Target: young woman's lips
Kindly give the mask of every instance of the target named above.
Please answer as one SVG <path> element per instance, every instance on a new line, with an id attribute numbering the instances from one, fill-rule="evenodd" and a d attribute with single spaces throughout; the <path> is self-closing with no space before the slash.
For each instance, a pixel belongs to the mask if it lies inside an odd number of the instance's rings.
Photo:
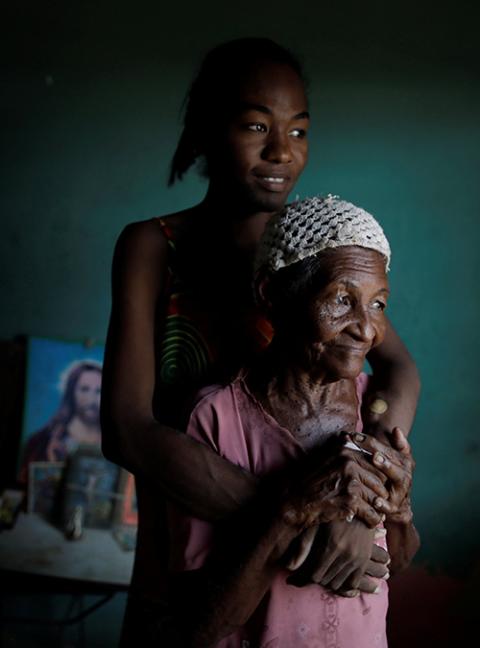
<path id="1" fill-rule="evenodd" d="M 258 182 L 262 187 L 268 191 L 275 192 L 283 192 L 287 188 L 289 179 L 288 176 L 282 175 L 262 175 L 257 173 L 255 176 Z"/>

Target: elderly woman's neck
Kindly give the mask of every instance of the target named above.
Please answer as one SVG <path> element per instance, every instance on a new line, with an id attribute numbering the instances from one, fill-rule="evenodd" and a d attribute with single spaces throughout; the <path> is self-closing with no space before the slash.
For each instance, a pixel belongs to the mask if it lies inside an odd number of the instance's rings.
<path id="1" fill-rule="evenodd" d="M 336 381 L 328 381 L 324 372 L 318 371 L 314 373 L 306 370 L 302 367 L 297 365 L 285 365 L 281 363 L 271 362 L 273 363 L 264 363 L 252 369 L 249 373 L 250 380 L 255 391 L 262 392 L 264 396 L 270 395 L 271 396 L 275 393 L 300 398 L 306 402 L 311 400 L 316 401 L 320 393 L 331 388 Z"/>
<path id="2" fill-rule="evenodd" d="M 249 389 L 266 410 L 276 419 L 278 423 L 289 430 L 306 450 L 324 441 L 330 436 L 343 430 L 353 432 L 356 428 L 358 413 L 355 380 L 328 380 L 324 374 L 315 374 L 290 362 L 283 362 L 281 358 L 271 353 L 266 353 L 260 362 L 249 371 L 246 378 Z"/>
<path id="3" fill-rule="evenodd" d="M 273 342 L 255 365 L 250 369 L 248 381 L 254 391 L 261 392 L 264 397 L 268 395 L 272 396 L 276 393 L 284 397 L 287 395 L 297 400 L 300 399 L 306 403 L 310 402 L 318 402 L 319 395 L 325 392 L 329 392 L 335 388 L 335 384 L 345 382 L 331 376 L 317 363 L 312 363 L 308 368 L 295 360 L 289 349 L 283 346 L 277 345 Z"/>

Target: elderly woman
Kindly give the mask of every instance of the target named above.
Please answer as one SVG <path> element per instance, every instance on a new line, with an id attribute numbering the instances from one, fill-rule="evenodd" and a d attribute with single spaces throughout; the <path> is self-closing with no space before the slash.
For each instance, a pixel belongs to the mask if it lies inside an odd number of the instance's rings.
<path id="1" fill-rule="evenodd" d="M 177 614 L 177 645 L 197 646 L 293 648 L 305 646 L 355 648 L 386 647 L 387 579 L 379 579 L 374 595 L 351 590 L 340 597 L 314 583 L 299 589 L 292 583 L 313 539 L 327 522 L 338 526 L 338 533 L 327 537 L 341 539 L 346 524 L 371 526 L 371 540 L 383 545 L 387 534 L 392 562 L 407 564 L 418 547 L 418 537 L 412 523 L 409 496 L 413 466 L 409 445 L 398 428 L 384 444 L 361 433 L 360 405 L 368 378 L 362 371 L 366 354 L 383 340 L 386 324 L 384 312 L 389 292 L 387 274 L 391 252 L 383 231 L 371 215 L 349 203 L 330 197 L 297 202 L 269 221 L 257 254 L 257 295 L 276 331 L 272 342 L 260 358 L 228 385 L 203 392 L 189 420 L 187 433 L 268 484 L 255 506 L 241 517 L 234 529 L 225 529 L 188 516 L 172 505 L 170 513 L 172 540 L 171 572 L 178 593 Z M 329 567 L 339 570 L 334 558 L 317 580 L 328 582 Z"/>

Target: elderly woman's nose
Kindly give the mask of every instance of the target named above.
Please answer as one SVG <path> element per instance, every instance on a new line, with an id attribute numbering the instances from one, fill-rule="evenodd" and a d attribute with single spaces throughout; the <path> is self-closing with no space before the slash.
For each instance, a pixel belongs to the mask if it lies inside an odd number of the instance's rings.
<path id="1" fill-rule="evenodd" d="M 372 342 L 374 339 L 376 334 L 376 330 L 373 324 L 372 318 L 368 308 L 360 304 L 358 304 L 355 310 L 355 314 L 352 331 L 359 339 L 365 342 Z"/>
<path id="2" fill-rule="evenodd" d="M 279 164 L 289 164 L 292 160 L 292 154 L 291 143 L 288 135 L 272 130 L 269 134 L 265 147 L 263 151 L 262 158 L 267 161 Z"/>

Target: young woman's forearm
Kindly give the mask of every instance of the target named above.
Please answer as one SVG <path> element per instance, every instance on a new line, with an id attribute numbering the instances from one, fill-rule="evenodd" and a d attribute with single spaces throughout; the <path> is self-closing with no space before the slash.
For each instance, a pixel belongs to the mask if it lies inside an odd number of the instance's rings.
<path id="1" fill-rule="evenodd" d="M 391 560 L 390 567 L 390 571 L 392 575 L 407 568 L 420 547 L 420 540 L 419 535 L 412 521 L 408 522 L 388 522 L 388 519 L 385 524 L 387 531 L 387 535 L 388 549 Z"/>
<path id="2" fill-rule="evenodd" d="M 125 420 L 120 425 L 129 425 L 128 434 L 117 429 L 114 436 L 117 440 L 114 448 L 105 441 L 103 445 L 104 454 L 109 459 L 123 466 L 128 470 L 141 476 L 154 487 L 195 517 L 213 522 L 229 518 L 253 498 L 257 484 L 256 477 L 223 459 L 207 447 L 181 432 L 155 421 L 137 422 Z M 103 421 L 104 439 L 109 437 L 107 430 L 108 423 Z"/>
<path id="3" fill-rule="evenodd" d="M 202 602 L 203 612 L 198 613 L 189 632 L 189 637 L 185 644 L 189 648 L 207 648 L 215 646 L 220 640 L 245 625 L 270 587 L 273 579 L 280 569 L 279 562 L 290 544 L 299 533 L 298 529 L 290 525 L 279 515 L 264 531 L 254 545 L 238 563 L 221 561 L 207 572 L 208 584 L 206 588 L 207 594 Z"/>
<path id="4" fill-rule="evenodd" d="M 403 343 L 389 322 L 384 342 L 369 353 L 368 358 L 373 370 L 373 375 L 363 410 L 364 424 L 390 431 L 395 427 L 400 427 L 407 437 L 413 424 L 420 391 L 420 380 L 418 371 L 414 361 Z M 386 411 L 383 402 L 387 405 Z"/>

